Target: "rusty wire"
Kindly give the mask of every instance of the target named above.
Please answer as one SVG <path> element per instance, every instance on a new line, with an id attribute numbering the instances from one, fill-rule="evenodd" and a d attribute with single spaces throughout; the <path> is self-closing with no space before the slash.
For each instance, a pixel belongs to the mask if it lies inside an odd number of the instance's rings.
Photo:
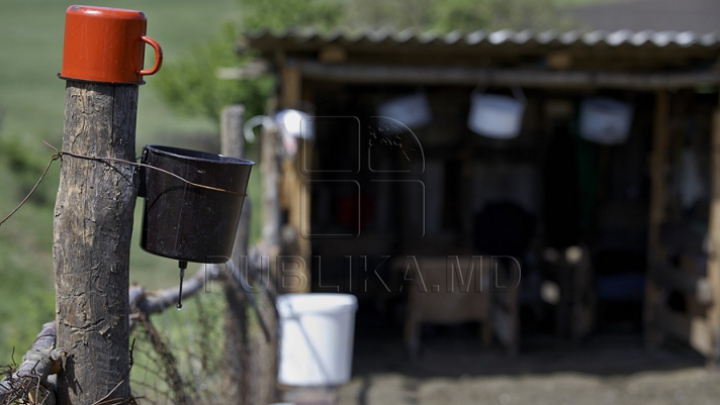
<path id="1" fill-rule="evenodd" d="M 142 403 L 149 403 L 155 405 L 178 405 L 189 404 L 212 405 L 221 404 L 222 398 L 221 385 L 224 375 L 222 346 L 226 337 L 221 331 L 225 305 L 208 305 L 214 301 L 200 294 L 192 297 L 183 311 L 167 311 L 149 316 L 138 314 L 138 323 L 133 333 L 133 363 L 131 375 L 131 390 L 136 397 L 143 397 Z"/>
<path id="2" fill-rule="evenodd" d="M 30 375 L 25 375 L 20 377 L 14 376 L 17 366 L 13 359 L 12 364 L 1 367 L 5 376 L 3 383 L 11 388 L 5 397 L 0 403 L 0 405 L 10 405 L 18 403 L 35 405 L 36 404 L 40 405 L 44 404 L 51 392 L 36 373 L 34 367 L 31 371 Z"/>
<path id="3" fill-rule="evenodd" d="M 21 208 L 35 192 L 37 188 L 45 177 L 53 163 L 57 160 L 61 160 L 65 156 L 70 156 L 75 158 L 102 162 L 107 164 L 109 162 L 115 162 L 127 164 L 138 167 L 142 167 L 158 171 L 171 176 L 181 181 L 190 186 L 218 192 L 227 193 L 246 197 L 246 193 L 239 193 L 224 189 L 201 184 L 193 182 L 171 172 L 161 168 L 140 162 L 131 161 L 119 158 L 109 157 L 98 157 L 79 154 L 59 149 L 44 140 L 43 142 L 46 146 L 54 150 L 55 154 L 51 156 L 50 160 L 40 176 L 32 188 L 18 205 L 6 216 L 0 222 L 0 227 Z"/>
<path id="4" fill-rule="evenodd" d="M 137 309 L 133 314 L 138 323 L 132 332 L 129 354 L 131 369 L 129 380 L 132 394 L 131 398 L 109 398 L 117 388 L 112 391 L 92 405 L 148 404 L 159 405 L 218 405 L 226 403 L 229 392 L 238 392 L 232 386 L 239 388 L 243 398 L 242 403 L 267 403 L 267 393 L 272 387 L 272 375 L 278 372 L 269 366 L 267 359 L 271 357 L 272 346 L 267 344 L 259 327 L 249 328 L 247 324 L 238 331 L 228 329 L 225 323 L 228 308 L 225 293 L 193 295 L 184 311 L 166 311 L 151 315 L 144 314 Z M 21 378 L 10 379 L 11 394 L 0 401 L 0 405 L 23 404 L 40 405 L 50 403 L 45 399 L 53 393 L 50 385 L 40 381 L 40 377 L 34 373 Z M 225 350 L 228 344 L 239 344 L 243 346 L 239 353 L 242 369 L 234 369 Z M 11 377 L 18 366 L 14 363 L 0 368 L 0 373 Z M 233 296 L 240 297 L 235 283 L 229 283 L 225 286 L 231 290 Z M 264 307 L 263 316 L 272 316 L 272 310 Z M 253 313 L 246 306 L 246 315 Z"/>

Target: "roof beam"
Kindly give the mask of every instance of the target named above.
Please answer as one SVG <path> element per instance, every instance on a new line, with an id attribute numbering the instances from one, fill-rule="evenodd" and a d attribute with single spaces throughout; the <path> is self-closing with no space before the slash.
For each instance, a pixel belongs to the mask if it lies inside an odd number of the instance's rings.
<path id="1" fill-rule="evenodd" d="M 637 73 L 570 71 L 559 72 L 527 69 L 490 69 L 455 67 L 409 66 L 389 65 L 344 64 L 340 65 L 311 61 L 294 61 L 299 65 L 303 78 L 325 81 L 364 84 L 485 85 L 534 87 L 539 88 L 608 88 L 632 90 L 640 90 L 677 89 L 720 84 L 720 74 L 715 71 L 707 71 L 672 73 Z"/>

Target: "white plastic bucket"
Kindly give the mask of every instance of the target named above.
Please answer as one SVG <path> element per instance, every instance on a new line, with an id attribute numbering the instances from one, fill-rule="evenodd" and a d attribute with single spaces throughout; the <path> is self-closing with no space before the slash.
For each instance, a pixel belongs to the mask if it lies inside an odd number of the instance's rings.
<path id="1" fill-rule="evenodd" d="M 348 294 L 319 294 L 290 294 L 279 296 L 277 302 L 280 319 L 280 355 L 279 382 L 284 385 L 305 387 L 312 386 L 328 386 L 344 384 L 349 381 L 351 374 L 355 316 L 358 304 L 355 296 Z"/>
<path id="2" fill-rule="evenodd" d="M 513 89 L 515 98 L 500 95 L 490 94 L 483 94 L 475 89 L 471 96 L 471 106 L 468 118 L 468 127 L 478 134 L 495 139 L 511 139 L 517 137 L 520 133 L 522 121 L 526 103 L 524 96 L 519 89 Z"/>
<path id="3" fill-rule="evenodd" d="M 432 119 L 432 113 L 427 96 L 424 92 L 421 91 L 414 94 L 403 96 L 383 103 L 378 106 L 377 112 L 380 117 L 390 118 L 399 122 L 411 129 L 415 129 L 423 127 L 429 124 Z"/>
<path id="4" fill-rule="evenodd" d="M 581 105 L 580 116 L 580 136 L 586 140 L 603 144 L 618 144 L 623 143 L 628 139 L 632 120 L 633 110 L 632 106 L 628 103 L 606 98 L 588 98 L 583 101 Z"/>

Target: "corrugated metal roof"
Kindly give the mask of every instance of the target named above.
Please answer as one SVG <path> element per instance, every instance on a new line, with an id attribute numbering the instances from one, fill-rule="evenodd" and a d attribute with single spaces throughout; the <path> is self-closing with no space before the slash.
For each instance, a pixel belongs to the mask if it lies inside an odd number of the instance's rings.
<path id="1" fill-rule="evenodd" d="M 280 32 L 266 30 L 244 34 L 252 47 L 261 49 L 277 44 L 295 45 L 301 47 L 332 44 L 347 45 L 373 44 L 378 45 L 412 45 L 429 46 L 433 45 L 448 46 L 491 46 L 524 45 L 557 46 L 561 47 L 572 46 L 584 46 L 591 47 L 601 45 L 612 47 L 665 47 L 674 46 L 682 48 L 700 47 L 704 48 L 720 46 L 720 39 L 717 33 L 705 33 L 645 30 L 637 32 L 629 30 L 583 32 L 575 30 L 563 32 L 550 31 L 536 32 L 527 30 L 517 31 L 508 29 L 491 32 L 477 31 L 467 34 L 456 32 L 441 34 L 433 32 L 419 32 L 411 30 L 397 31 L 390 29 L 368 30 L 354 33 L 342 30 L 333 30 L 324 34 L 314 29 L 291 29 Z"/>
<path id="2" fill-rule="evenodd" d="M 651 29 L 656 31 L 673 30 L 678 31 L 711 32 L 720 30 L 720 1 L 716 0 L 624 0 L 622 1 L 613 1 L 593 2 L 564 8 L 562 12 L 572 20 L 589 30 L 602 29 L 610 31 L 625 29 L 639 31 Z"/>

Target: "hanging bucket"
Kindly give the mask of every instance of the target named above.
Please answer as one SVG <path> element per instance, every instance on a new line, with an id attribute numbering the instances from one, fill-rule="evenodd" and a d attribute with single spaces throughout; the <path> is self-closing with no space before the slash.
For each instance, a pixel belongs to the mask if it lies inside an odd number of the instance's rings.
<path id="1" fill-rule="evenodd" d="M 417 92 L 417 93 L 396 98 L 378 105 L 377 112 L 378 116 L 384 118 L 389 118 L 399 122 L 411 129 L 415 129 L 423 127 L 429 124 L 432 120 L 432 113 L 426 93 L 422 91 Z M 396 128 L 392 126 L 391 132 L 397 132 L 404 128 Z"/>
<path id="2" fill-rule="evenodd" d="M 280 320 L 280 356 L 279 383 L 290 386 L 330 386 L 343 384 L 349 381 L 351 374 L 355 316 L 357 308 L 357 299 L 353 295 L 345 294 L 313 293 L 315 294 L 289 294 L 278 297 L 277 304 Z"/>
<path id="3" fill-rule="evenodd" d="M 514 98 L 506 96 L 491 94 L 484 94 L 476 88 L 471 95 L 471 105 L 470 112 L 468 116 L 468 127 L 475 133 L 494 139 L 511 139 L 517 137 L 520 133 L 523 116 L 526 104 L 526 100 L 520 88 L 513 88 Z"/>
<path id="4" fill-rule="evenodd" d="M 146 167 L 142 167 L 139 197 L 146 197 L 144 211 L 141 241 L 141 247 L 150 253 L 183 261 L 206 263 L 225 263 L 231 256 L 235 237 L 253 161 L 210 153 L 163 146 L 148 145 L 144 147 L 142 162 L 180 177 L 199 186 L 189 184 L 173 175 Z"/>
<path id="5" fill-rule="evenodd" d="M 626 142 L 629 136 L 632 119 L 633 111 L 631 104 L 607 98 L 589 98 L 582 101 L 580 112 L 580 135 L 583 139 L 594 142 L 604 144 L 620 144 Z"/>

